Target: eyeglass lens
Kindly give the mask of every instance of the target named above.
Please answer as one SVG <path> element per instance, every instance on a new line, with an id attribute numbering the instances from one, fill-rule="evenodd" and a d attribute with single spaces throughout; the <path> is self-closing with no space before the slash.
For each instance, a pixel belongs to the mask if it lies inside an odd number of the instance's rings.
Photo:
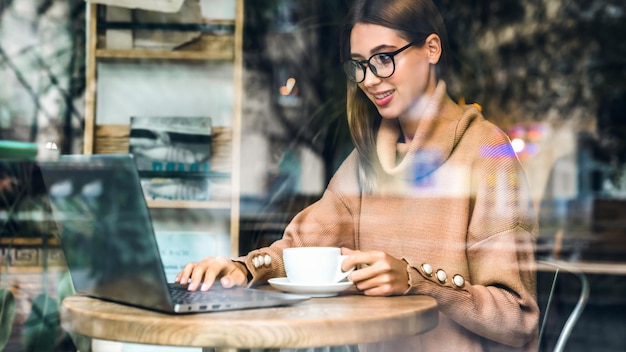
<path id="1" fill-rule="evenodd" d="M 393 57 L 385 53 L 373 55 L 369 60 L 358 61 L 356 60 L 349 60 L 344 63 L 344 70 L 350 80 L 356 83 L 359 83 L 363 81 L 365 77 L 367 67 L 369 67 L 372 73 L 378 77 L 382 78 L 386 78 L 392 75 L 395 69 Z"/>
<path id="2" fill-rule="evenodd" d="M 372 56 L 367 60 L 348 60 L 343 63 L 343 67 L 348 79 L 356 83 L 361 83 L 365 78 L 367 67 L 369 67 L 371 72 L 376 76 L 380 78 L 387 78 L 394 74 L 395 68 L 394 56 L 398 54 L 416 43 L 417 42 L 411 42 L 394 52 L 388 53 L 379 53 Z"/>

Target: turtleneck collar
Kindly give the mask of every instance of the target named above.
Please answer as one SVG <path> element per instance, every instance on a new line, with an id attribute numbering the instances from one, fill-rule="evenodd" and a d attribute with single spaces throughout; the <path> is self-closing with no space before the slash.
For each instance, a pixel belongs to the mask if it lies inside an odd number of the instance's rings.
<path id="1" fill-rule="evenodd" d="M 383 119 L 377 135 L 377 152 L 383 171 L 390 175 L 396 175 L 406 172 L 411 166 L 411 177 L 420 177 L 430 173 L 441 165 L 450 155 L 469 123 L 459 123 L 463 121 L 479 115 L 478 109 L 462 107 L 453 102 L 447 94 L 445 81 L 439 81 L 432 95 L 428 98 L 412 140 L 407 143 L 399 142 L 403 134 L 397 119 Z M 415 161 L 420 161 L 420 167 L 414 168 Z"/>

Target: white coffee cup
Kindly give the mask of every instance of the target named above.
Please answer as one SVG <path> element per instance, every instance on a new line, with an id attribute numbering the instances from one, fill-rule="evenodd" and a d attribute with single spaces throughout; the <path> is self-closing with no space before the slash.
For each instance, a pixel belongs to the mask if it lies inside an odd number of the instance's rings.
<path id="1" fill-rule="evenodd" d="M 340 248 L 332 247 L 292 247 L 283 250 L 283 260 L 288 280 L 292 283 L 301 284 L 331 284 L 339 282 L 345 279 L 354 269 L 354 267 L 344 272 L 341 268 L 342 262 L 347 256 L 341 254 Z"/>

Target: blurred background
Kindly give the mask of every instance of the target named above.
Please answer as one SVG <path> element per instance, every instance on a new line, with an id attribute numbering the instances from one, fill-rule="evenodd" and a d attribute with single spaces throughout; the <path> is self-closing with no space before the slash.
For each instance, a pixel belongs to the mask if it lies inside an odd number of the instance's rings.
<path id="1" fill-rule="evenodd" d="M 452 52 L 448 88 L 456 101 L 481 104 L 485 117 L 508 133 L 528 176 L 541 227 L 536 253 L 539 258 L 611 265 L 610 273 L 597 270 L 589 274 L 591 299 L 567 347 L 572 351 L 624 351 L 626 344 L 622 334 L 626 329 L 626 285 L 624 281 L 626 259 L 626 40 L 626 6 L 622 0 L 436 0 L 446 23 Z M 352 148 L 345 115 L 345 80 L 339 60 L 338 37 L 350 0 L 246 0 L 245 4 L 243 42 L 243 71 L 241 208 L 239 253 L 243 253 L 279 238 L 286 223 L 302 208 L 319 198 L 332 174 Z M 0 0 L 0 140 L 28 141 L 64 154 L 83 153 L 86 79 L 86 2 L 82 0 Z M 50 239 L 49 259 L 42 259 L 40 245 L 8 246 L 11 228 L 4 222 L 0 246 L 3 268 L 0 289 L 12 290 L 18 304 L 14 321 L 0 321 L 4 327 L 11 323 L 6 351 L 38 350 L 28 340 L 34 326 L 45 332 L 41 321 L 33 317 L 32 307 L 45 290 L 49 297 L 58 298 L 64 271 L 28 269 L 19 276 L 8 276 L 8 256 L 23 257 L 22 267 L 62 267 L 63 261 L 56 242 Z M 63 331 L 53 330 L 46 345 L 49 350 L 72 350 L 75 345 Z M 564 310 L 574 302 L 567 286 L 560 293 Z M 136 103 L 132 96 L 112 102 L 110 107 Z"/>

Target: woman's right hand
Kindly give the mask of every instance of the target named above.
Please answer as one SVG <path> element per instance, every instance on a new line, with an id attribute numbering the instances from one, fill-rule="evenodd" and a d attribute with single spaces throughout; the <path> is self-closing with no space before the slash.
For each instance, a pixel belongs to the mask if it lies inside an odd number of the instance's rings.
<path id="1" fill-rule="evenodd" d="M 235 286 L 242 286 L 247 284 L 247 278 L 248 272 L 245 266 L 241 263 L 235 262 L 227 258 L 221 257 L 207 257 L 199 262 L 191 262 L 186 264 L 184 268 L 176 277 L 174 282 L 187 287 L 188 291 L 194 291 L 199 288 L 202 292 L 210 289 L 217 278 L 220 278 L 220 283 L 223 287 L 228 288 Z"/>

